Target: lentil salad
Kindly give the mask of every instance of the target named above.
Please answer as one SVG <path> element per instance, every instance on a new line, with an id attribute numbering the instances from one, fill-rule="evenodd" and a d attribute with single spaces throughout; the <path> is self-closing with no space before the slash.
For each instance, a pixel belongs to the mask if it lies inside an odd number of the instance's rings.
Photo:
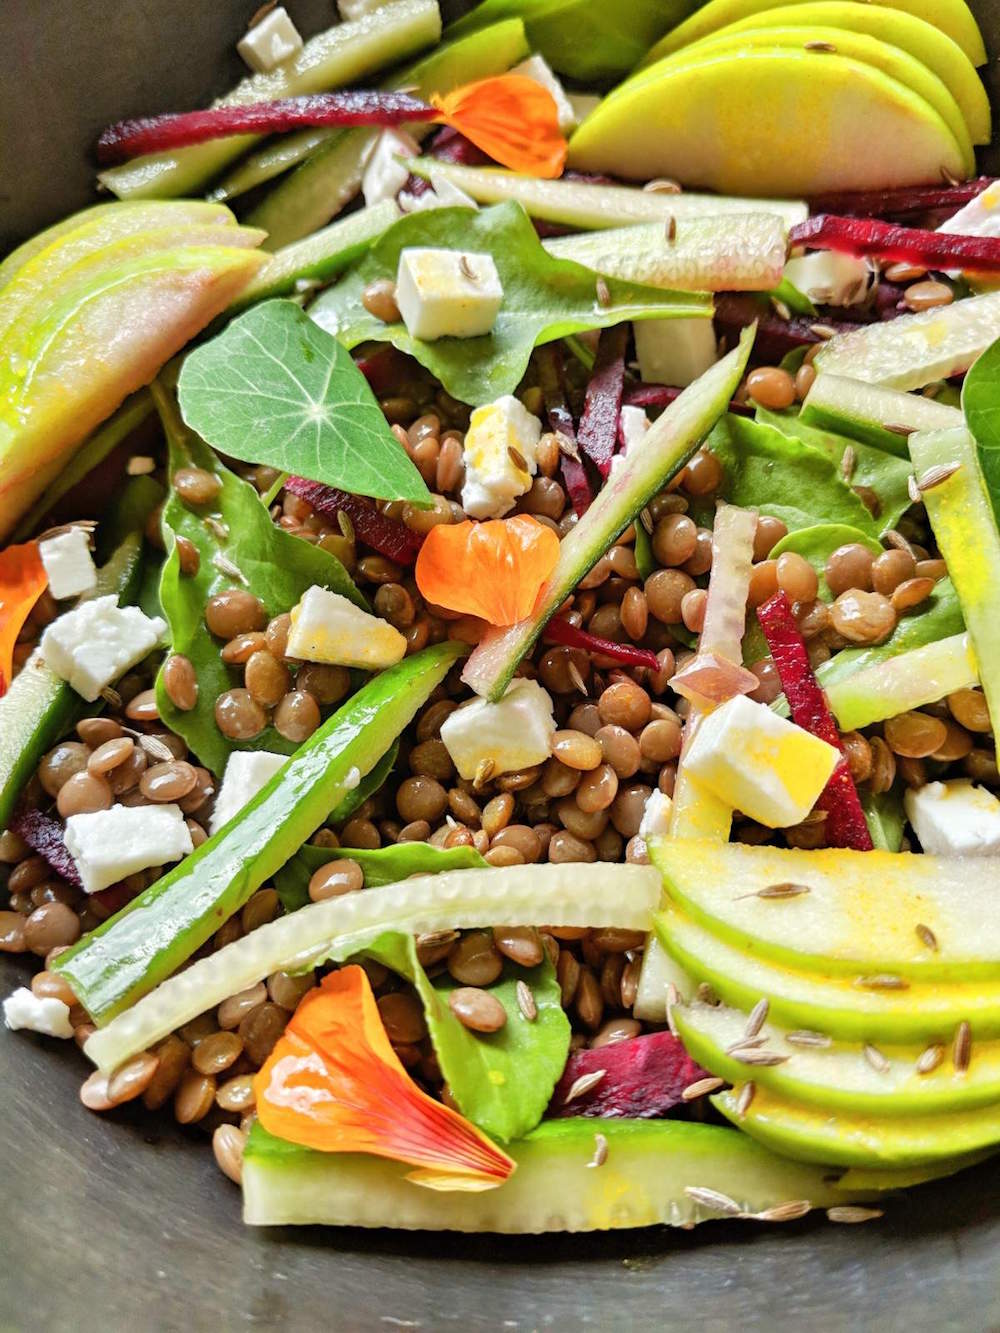
<path id="1" fill-rule="evenodd" d="M 78 439 L 43 394 L 50 344 L 7 333 L 9 401 L 29 438 L 35 401 L 16 381 L 19 356 L 37 356 L 40 408 L 66 469 L 123 445 L 115 488 L 98 496 L 20 480 L 17 430 L 7 448 L 0 644 L 6 646 L 1 850 L 9 902 L 0 916 L 0 947 L 43 964 L 4 1007 L 8 1025 L 75 1039 L 97 1066 L 80 1088 L 84 1107 L 102 1113 L 136 1098 L 209 1136 L 222 1173 L 244 1186 L 246 1219 L 532 1231 L 693 1221 L 737 1214 L 778 1222 L 824 1206 L 835 1221 L 880 1215 L 850 1206 L 908 1178 L 960 1168 L 995 1145 L 993 945 L 955 927 L 946 889 L 993 875 L 999 786 L 991 723 L 991 591 L 969 551 L 996 547 L 988 414 L 995 318 L 977 268 L 896 261 L 884 242 L 827 249 L 794 199 L 703 203 L 719 248 L 686 278 L 684 199 L 713 200 L 659 178 L 640 189 L 525 162 L 505 139 L 484 151 L 472 96 L 420 151 L 391 126 L 369 150 L 361 208 L 331 226 L 319 276 L 315 252 L 281 251 L 285 288 L 233 316 L 240 290 L 267 279 L 252 218 L 160 222 L 160 201 L 134 200 L 135 249 L 113 213 L 80 222 L 0 272 L 6 301 L 42 326 L 58 296 L 70 327 L 108 272 L 138 301 L 151 254 L 165 273 L 196 261 L 226 280 L 189 290 L 183 321 L 164 308 L 152 371 L 123 355 L 115 383 L 75 388 L 95 428 Z M 927 233 L 975 238 L 991 182 L 946 182 L 927 203 L 903 181 L 874 203 L 859 192 L 811 212 L 905 218 L 892 244 L 927 254 Z M 963 308 L 975 330 L 943 368 L 937 348 L 902 386 L 876 371 L 869 332 L 897 326 L 901 348 L 926 312 Z M 536 201 L 559 184 L 590 193 L 627 262 L 592 267 Z M 273 407 L 278 392 L 244 350 L 252 339 L 293 381 L 317 355 L 335 397 L 306 396 L 319 424 L 312 456 Z M 746 233 L 724 221 L 733 204 L 778 220 L 780 255 L 740 253 Z M 531 256 L 535 311 L 507 313 L 509 249 Z M 531 1181 L 561 1169 L 569 1200 L 558 1216 L 532 1205 Z M 665 203 L 654 250 L 616 191 Z M 115 429 L 130 389 L 159 428 L 155 437 Z M 558 138 L 561 86 L 547 71 L 544 145 Z M 825 911 L 856 926 L 820 948 L 808 933 Z M 216 420 L 240 376 L 242 444 Z M 351 441 L 363 440 L 372 476 L 353 491 Z M 492 202 L 501 170 L 509 167 L 523 198 Z M 374 227 L 346 258 L 334 227 Z M 312 352 L 299 358 L 285 331 L 309 323 Z M 556 277 L 589 295 L 551 306 Z M 759 276 L 729 296 L 734 261 Z M 348 1114 L 350 1086 L 380 1130 Z M 864 1115 L 878 1125 L 860 1148 L 854 1131 Z M 322 142 L 295 172 L 320 170 Z M 423 286 L 417 254 L 439 266 Z M 624 1179 L 631 1199 L 607 1206 Z M 906 920 L 905 945 L 885 917 Z"/>

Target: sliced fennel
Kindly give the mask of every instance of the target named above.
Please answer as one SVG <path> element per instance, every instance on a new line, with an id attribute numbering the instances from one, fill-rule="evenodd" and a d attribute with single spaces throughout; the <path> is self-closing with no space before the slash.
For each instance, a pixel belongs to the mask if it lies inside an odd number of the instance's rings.
<path id="1" fill-rule="evenodd" d="M 346 960 L 387 929 L 418 933 L 498 925 L 612 926 L 623 929 L 648 930 L 661 893 L 659 873 L 647 866 L 569 863 L 456 871 L 412 879 L 320 902 L 273 921 L 169 978 L 90 1037 L 84 1051 L 102 1069 L 107 1071 L 231 995 L 280 970 L 305 970 L 322 962 Z"/>

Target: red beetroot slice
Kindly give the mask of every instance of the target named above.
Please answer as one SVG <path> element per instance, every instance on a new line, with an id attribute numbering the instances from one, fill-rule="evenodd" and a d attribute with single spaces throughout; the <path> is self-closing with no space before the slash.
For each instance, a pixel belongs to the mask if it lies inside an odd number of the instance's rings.
<path id="1" fill-rule="evenodd" d="M 550 621 L 544 632 L 546 639 L 559 644 L 602 655 L 626 665 L 646 668 L 655 672 L 659 670 L 659 664 L 655 654 L 650 650 L 616 642 L 596 636 L 573 625 L 566 620 L 558 617 Z"/>
<path id="2" fill-rule="evenodd" d="M 629 330 L 627 323 L 601 330 L 593 371 L 586 390 L 584 407 L 577 433 L 578 446 L 595 464 L 602 477 L 608 477 L 617 441 L 618 423 L 624 384 L 624 364 Z"/>
<path id="3" fill-rule="evenodd" d="M 549 429 L 565 437 L 572 447 L 576 447 L 576 427 L 565 396 L 561 353 L 554 342 L 539 348 L 537 363 Z M 578 517 L 584 514 L 593 500 L 593 491 L 582 460 L 563 454 L 560 461 L 563 479 L 571 502 Z"/>
<path id="4" fill-rule="evenodd" d="M 955 211 L 982 193 L 996 178 L 982 176 L 969 181 L 952 184 L 899 187 L 867 191 L 836 191 L 817 196 L 809 201 L 811 210 L 816 213 L 831 213 L 879 217 L 941 209 Z"/>
<path id="5" fill-rule="evenodd" d="M 779 592 L 757 609 L 757 615 L 777 670 L 794 722 L 844 753 L 839 731 L 822 690 L 809 662 L 807 649 L 786 594 Z M 864 814 L 845 756 L 840 761 L 817 803 L 817 807 L 827 812 L 825 831 L 827 846 L 872 850 L 873 845 Z"/>
<path id="6" fill-rule="evenodd" d="M 452 126 L 445 126 L 436 135 L 429 149 L 429 155 L 441 161 L 472 166 L 486 165 L 494 161 L 490 157 Z"/>
<path id="7" fill-rule="evenodd" d="M 383 346 L 370 354 L 362 356 L 355 363 L 368 382 L 375 395 L 379 397 L 389 396 L 397 391 L 397 387 L 403 378 L 407 360 L 405 355 L 392 346 Z"/>
<path id="8" fill-rule="evenodd" d="M 337 523 L 337 514 L 343 512 L 348 516 L 358 538 L 381 554 L 401 564 L 410 565 L 414 563 L 422 542 L 422 537 L 408 529 L 405 525 L 382 514 L 371 499 L 350 494 L 301 477 L 293 476 L 286 479 L 285 488 L 306 501 L 329 522 Z"/>
<path id="9" fill-rule="evenodd" d="M 757 332 L 754 344 L 754 358 L 763 363 L 774 364 L 790 351 L 822 341 L 834 333 L 847 332 L 857 327 L 855 323 L 795 316 L 787 320 L 767 311 L 753 295 L 727 293 L 715 296 L 715 323 L 717 331 L 727 336 L 732 346 L 742 329 L 756 321 Z"/>
<path id="10" fill-rule="evenodd" d="M 98 162 L 106 164 L 139 155 L 174 149 L 232 135 L 285 133 L 302 128 L 328 126 L 347 127 L 365 125 L 393 126 L 434 119 L 440 113 L 424 101 L 402 92 L 351 91 L 295 97 L 245 105 L 231 105 L 184 113 L 166 114 L 123 121 L 104 129 L 97 143 Z"/>
<path id="11" fill-rule="evenodd" d="M 874 257 L 889 263 L 911 263 L 927 269 L 963 269 L 981 272 L 1000 271 L 1000 238 L 946 233 L 907 227 L 877 220 L 823 214 L 809 219 L 790 230 L 789 244 L 836 251 L 858 257 Z"/>
<path id="12" fill-rule="evenodd" d="M 682 1103 L 682 1092 L 689 1085 L 706 1076 L 706 1072 L 691 1059 L 680 1040 L 666 1030 L 632 1038 L 593 1049 L 584 1048 L 570 1054 L 563 1076 L 556 1086 L 547 1113 L 548 1117 L 658 1118 Z M 566 1102 L 568 1093 L 578 1079 L 604 1070 L 604 1077 L 589 1091 Z"/>
<path id="13" fill-rule="evenodd" d="M 13 814 L 10 827 L 19 836 L 62 878 L 77 887 L 82 887 L 82 882 L 75 862 L 65 845 L 63 826 L 54 818 L 35 808 L 22 807 Z"/>

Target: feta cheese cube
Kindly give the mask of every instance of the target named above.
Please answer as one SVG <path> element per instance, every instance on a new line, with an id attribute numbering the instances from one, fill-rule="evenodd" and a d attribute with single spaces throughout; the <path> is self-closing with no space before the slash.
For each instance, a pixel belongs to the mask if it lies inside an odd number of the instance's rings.
<path id="1" fill-rule="evenodd" d="M 297 605 L 291 609 L 291 626 L 287 643 L 287 655 L 306 661 L 378 669 L 392 665 L 402 659 L 406 651 L 406 639 L 389 623 L 360 609 L 344 597 L 314 584 L 305 592 Z"/>
<path id="2" fill-rule="evenodd" d="M 803 821 L 826 785 L 841 755 L 837 749 L 764 706 L 739 694 L 706 716 L 699 726 L 685 756 L 686 770 L 729 806 L 770 827 L 786 827 Z"/>
<path id="3" fill-rule="evenodd" d="M 341 19 L 345 21 L 355 21 L 372 13 L 388 4 L 392 0 L 337 0 L 337 6 Z"/>
<path id="4" fill-rule="evenodd" d="M 537 448 L 542 432 L 541 421 L 526 409 L 519 399 L 511 395 L 504 395 L 491 404 L 481 406 L 472 412 L 464 443 L 465 478 L 461 494 L 463 509 L 472 517 L 480 519 L 500 517 L 512 509 L 517 498 L 527 492 L 537 471 Z M 521 468 L 511 455 L 511 448 L 523 457 L 527 468 Z"/>
<path id="5" fill-rule="evenodd" d="M 577 117 L 561 83 L 542 55 L 534 55 L 509 70 L 511 74 L 520 75 L 530 79 L 547 90 L 555 101 L 559 129 L 565 135 L 577 125 Z"/>
<path id="6" fill-rule="evenodd" d="M 1000 799 L 986 788 L 974 786 L 970 780 L 961 779 L 944 782 L 933 782 L 916 789 L 907 789 L 904 798 L 906 813 L 925 853 L 946 855 L 1000 855 Z"/>
<path id="7" fill-rule="evenodd" d="M 708 370 L 717 360 L 716 342 L 712 319 L 682 318 L 659 320 L 643 320 L 634 322 L 635 349 L 643 381 L 677 387 L 686 387 Z"/>
<path id="8" fill-rule="evenodd" d="M 70 1009 L 63 1001 L 55 997 L 38 998 L 28 987 L 20 987 L 3 1001 L 4 1020 L 6 1027 L 12 1030 L 24 1029 L 59 1038 L 71 1038 L 74 1032 L 69 1019 Z"/>
<path id="9" fill-rule="evenodd" d="M 419 145 L 412 135 L 402 130 L 389 128 L 383 130 L 377 139 L 365 166 L 362 181 L 362 189 L 366 205 L 371 206 L 382 201 L 394 199 L 407 182 L 410 173 L 405 161 L 419 154 Z"/>
<path id="10" fill-rule="evenodd" d="M 994 182 L 945 221 L 937 230 L 942 233 L 1000 237 L 1000 182 Z"/>
<path id="11" fill-rule="evenodd" d="M 410 336 L 428 341 L 447 336 L 468 338 L 488 334 L 492 329 L 503 298 L 503 291 L 492 255 L 440 249 L 410 247 L 401 252 L 398 264 L 396 301 Z"/>
<path id="12" fill-rule="evenodd" d="M 657 788 L 652 791 L 646 801 L 637 835 L 645 840 L 655 837 L 666 837 L 669 833 L 670 814 L 672 807 L 672 800 Z"/>
<path id="13" fill-rule="evenodd" d="M 788 259 L 784 269 L 784 276 L 801 293 L 816 303 L 840 306 L 848 306 L 864 300 L 872 280 L 873 272 L 866 260 L 830 250 L 813 252 Z"/>
<path id="14" fill-rule="evenodd" d="M 144 658 L 157 644 L 168 627 L 161 617 L 148 617 L 137 607 L 118 607 L 116 595 L 109 595 L 84 602 L 62 615 L 45 629 L 40 644 L 41 653 L 48 667 L 90 702 L 96 700 L 102 689 L 111 684 Z"/>
<path id="15" fill-rule="evenodd" d="M 551 697 L 536 681 L 519 678 L 514 680 L 498 704 L 479 698 L 461 707 L 451 714 L 441 726 L 441 737 L 461 777 L 473 780 L 483 760 L 492 760 L 494 774 L 512 772 L 541 763 L 550 756 L 552 737 L 556 729 Z"/>
<path id="16" fill-rule="evenodd" d="M 130 807 L 115 805 L 106 810 L 70 816 L 65 823 L 65 844 L 77 864 L 83 887 L 87 893 L 95 893 L 138 871 L 178 860 L 193 851 L 191 835 L 179 806 L 174 804 Z"/>
<path id="17" fill-rule="evenodd" d="M 234 751 L 228 758 L 211 818 L 209 832 L 214 835 L 249 803 L 287 761 L 287 756 L 262 750 L 258 751 Z"/>
<path id="18" fill-rule="evenodd" d="M 269 73 L 303 49 L 303 40 L 284 7 L 278 5 L 253 25 L 237 45 L 238 52 L 248 66 L 257 73 Z"/>
<path id="19" fill-rule="evenodd" d="M 84 529 L 75 527 L 39 542 L 39 553 L 49 584 L 49 591 L 56 600 L 75 597 L 96 587 L 97 577 L 96 567 L 91 555 L 88 534 Z"/>

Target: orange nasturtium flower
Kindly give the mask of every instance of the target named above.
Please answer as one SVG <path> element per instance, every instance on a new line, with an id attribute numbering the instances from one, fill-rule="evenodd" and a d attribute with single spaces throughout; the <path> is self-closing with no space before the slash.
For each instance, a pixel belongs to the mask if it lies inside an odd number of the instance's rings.
<path id="1" fill-rule="evenodd" d="M 502 1184 L 516 1164 L 465 1118 L 424 1093 L 411 1079 L 390 1045 L 366 972 L 360 966 L 350 966 L 327 975 L 319 986 L 306 994 L 254 1083 L 258 1116 L 264 1128 L 276 1137 L 320 1151 L 373 1154 L 416 1166 L 406 1179 L 438 1190 L 485 1190 Z"/>
<path id="2" fill-rule="evenodd" d="M 0 697 L 7 692 L 13 673 L 13 651 L 18 636 L 30 612 L 47 585 L 47 578 L 41 561 L 37 541 L 11 547 L 0 552 Z"/>
<path id="3" fill-rule="evenodd" d="M 559 129 L 556 103 L 548 90 L 524 75 L 506 74 L 466 84 L 444 95 L 431 94 L 429 100 L 441 113 L 440 120 L 458 131 L 489 156 L 509 169 L 526 174 L 549 178 L 558 177 L 564 168 L 568 144 Z"/>
<path id="4" fill-rule="evenodd" d="M 557 563 L 560 543 L 556 533 L 527 514 L 509 518 L 432 527 L 421 548 L 415 565 L 415 579 L 421 595 L 429 602 L 447 609 L 476 616 L 497 627 L 514 624 L 532 614 L 539 592 Z"/>

